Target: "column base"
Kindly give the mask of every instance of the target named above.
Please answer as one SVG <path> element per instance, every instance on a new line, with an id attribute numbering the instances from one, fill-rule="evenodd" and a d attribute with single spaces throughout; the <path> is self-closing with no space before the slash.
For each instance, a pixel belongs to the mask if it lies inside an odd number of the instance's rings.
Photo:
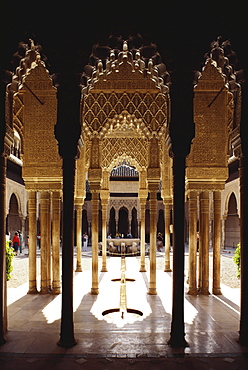
<path id="1" fill-rule="evenodd" d="M 197 295 L 199 293 L 197 288 L 191 287 L 189 287 L 189 289 L 187 293 L 187 294 L 192 295 Z"/>
<path id="2" fill-rule="evenodd" d="M 108 272 L 107 267 L 103 266 L 101 270 L 101 272 Z"/>
<path id="3" fill-rule="evenodd" d="M 176 335 L 176 338 L 175 338 L 171 336 L 169 340 L 167 342 L 170 347 L 174 347 L 181 348 L 189 347 L 189 345 L 187 341 L 183 338 L 179 339 Z"/>
<path id="4" fill-rule="evenodd" d="M 215 295 L 222 295 L 221 288 L 213 288 L 212 294 L 213 293 Z"/>
<path id="5" fill-rule="evenodd" d="M 164 272 L 172 272 L 172 269 L 171 269 L 167 267 L 165 267 Z"/>
<path id="6" fill-rule="evenodd" d="M 139 272 L 146 272 L 146 270 L 145 266 L 141 266 Z"/>
<path id="7" fill-rule="evenodd" d="M 47 288 L 41 288 L 40 292 L 38 293 L 43 294 L 48 294 L 49 293 L 49 289 Z"/>
<path id="8" fill-rule="evenodd" d="M 81 266 L 77 266 L 75 272 L 82 272 L 82 267 Z"/>
<path id="9" fill-rule="evenodd" d="M 61 288 L 53 288 L 51 292 L 54 296 L 55 295 L 61 294 Z"/>
<path id="10" fill-rule="evenodd" d="M 2 345 L 6 343 L 7 341 L 4 334 L 3 334 L 1 335 L 0 336 L 0 345 Z"/>
<path id="11" fill-rule="evenodd" d="M 198 294 L 206 295 L 210 295 L 210 293 L 208 289 L 209 288 L 202 288 L 198 290 Z"/>
<path id="12" fill-rule="evenodd" d="M 78 343 L 78 340 L 72 339 L 69 341 L 66 340 L 66 341 L 60 339 L 57 343 L 57 345 L 63 348 L 70 348 L 74 346 Z"/>
<path id="13" fill-rule="evenodd" d="M 38 294 L 39 293 L 36 287 L 32 287 L 34 288 L 29 288 L 28 292 L 26 293 L 29 294 Z"/>
<path id="14" fill-rule="evenodd" d="M 99 289 L 97 288 L 91 288 L 91 290 L 90 294 L 94 295 L 98 295 L 99 293 Z"/>
<path id="15" fill-rule="evenodd" d="M 152 295 L 157 295 L 157 293 L 156 288 L 149 288 L 148 292 L 147 293 L 147 294 Z"/>
<path id="16" fill-rule="evenodd" d="M 242 346 L 248 346 L 248 338 L 246 332 L 245 335 L 239 335 L 238 339 L 237 340 L 238 343 Z"/>

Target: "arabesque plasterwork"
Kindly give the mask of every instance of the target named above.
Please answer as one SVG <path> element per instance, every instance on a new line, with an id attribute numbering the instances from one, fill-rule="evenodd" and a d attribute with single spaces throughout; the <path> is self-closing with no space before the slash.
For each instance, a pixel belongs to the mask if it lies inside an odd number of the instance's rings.
<path id="1" fill-rule="evenodd" d="M 196 190 L 200 191 L 209 190 L 223 190 L 228 176 L 228 142 L 229 128 L 232 122 L 233 115 L 232 104 L 233 104 L 232 95 L 229 91 L 225 77 L 220 69 L 212 59 L 208 59 L 204 67 L 195 87 L 194 100 L 194 111 L 195 135 L 191 147 L 191 151 L 187 159 L 186 178 L 187 191 Z"/>

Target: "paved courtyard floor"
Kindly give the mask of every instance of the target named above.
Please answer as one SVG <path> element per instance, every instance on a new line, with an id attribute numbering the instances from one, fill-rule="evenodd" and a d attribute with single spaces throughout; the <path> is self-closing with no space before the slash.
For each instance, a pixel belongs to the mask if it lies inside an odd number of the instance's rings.
<path id="1" fill-rule="evenodd" d="M 61 295 L 27 295 L 28 286 L 26 282 L 17 288 L 8 288 L 8 322 L 7 343 L 0 347 L 0 369 L 79 369 L 160 369 L 165 368 L 174 369 L 216 369 L 221 367 L 225 369 L 248 369 L 248 347 L 242 347 L 237 342 L 239 327 L 239 290 L 222 285 L 222 295 L 194 296 L 185 294 L 185 330 L 188 347 L 179 349 L 172 348 L 167 344 L 170 334 L 172 299 L 172 273 L 157 269 L 157 295 L 147 295 L 149 272 L 139 273 L 139 258 L 133 257 L 126 258 L 126 278 L 131 280 L 126 283 L 127 308 L 142 312 L 142 316 L 128 314 L 123 318 L 118 314 L 104 316 L 103 311 L 118 308 L 120 303 L 120 282 L 115 280 L 120 278 L 120 258 L 112 257 L 107 260 L 108 272 L 99 273 L 99 295 L 91 295 L 91 271 L 89 267 L 91 258 L 86 256 L 83 260 L 83 272 L 75 273 L 74 282 L 74 326 L 77 345 L 69 349 L 62 348 L 57 345 L 60 329 Z M 101 257 L 99 257 L 99 269 L 101 264 Z M 185 293 L 188 288 L 185 282 Z"/>

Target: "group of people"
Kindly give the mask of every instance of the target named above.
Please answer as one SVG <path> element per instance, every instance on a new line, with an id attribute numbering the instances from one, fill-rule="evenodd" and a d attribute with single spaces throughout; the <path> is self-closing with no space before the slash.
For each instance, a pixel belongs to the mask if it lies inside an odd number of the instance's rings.
<path id="1" fill-rule="evenodd" d="M 22 252 L 22 246 L 23 238 L 22 234 L 20 230 L 16 231 L 11 243 L 11 245 L 14 250 L 16 255 L 18 254 L 18 250 L 19 250 L 19 254 L 23 253 Z"/>
<path id="2" fill-rule="evenodd" d="M 114 238 L 118 239 L 120 238 L 124 238 L 125 236 L 125 235 L 118 232 L 117 232 L 115 236 L 113 238 L 112 234 L 108 234 L 107 238 L 109 239 Z M 132 234 L 131 233 L 127 233 L 126 238 L 132 238 Z"/>

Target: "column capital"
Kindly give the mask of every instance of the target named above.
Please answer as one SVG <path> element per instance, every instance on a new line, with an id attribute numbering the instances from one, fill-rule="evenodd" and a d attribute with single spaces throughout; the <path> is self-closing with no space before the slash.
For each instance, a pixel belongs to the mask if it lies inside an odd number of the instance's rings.
<path id="1" fill-rule="evenodd" d="M 100 191 L 101 187 L 100 182 L 90 182 L 90 192 L 93 193 L 100 193 Z"/>
<path id="2" fill-rule="evenodd" d="M 82 207 L 84 203 L 84 199 L 82 198 L 75 198 L 74 200 L 74 204 L 77 208 Z"/>
<path id="3" fill-rule="evenodd" d="M 103 202 L 107 202 L 107 205 L 110 197 L 109 190 L 110 189 L 101 189 L 100 191 L 101 201 L 103 205 Z"/>
<path id="4" fill-rule="evenodd" d="M 170 198 L 166 198 L 168 197 L 164 198 L 162 196 L 163 200 L 163 204 L 166 206 L 167 204 L 168 206 L 172 205 L 172 199 Z"/>
<path id="5" fill-rule="evenodd" d="M 139 195 L 139 199 L 141 199 L 139 200 L 144 199 L 146 202 L 148 194 L 148 190 L 146 189 L 139 189 L 139 193 L 138 193 Z"/>
<path id="6" fill-rule="evenodd" d="M 88 171 L 88 179 L 90 183 L 90 184 L 94 182 L 98 182 L 101 183 L 102 177 L 102 169 L 100 168 L 89 168 Z"/>
<path id="7" fill-rule="evenodd" d="M 155 181 L 148 181 L 148 191 L 151 192 L 156 192 L 156 193 L 158 192 L 158 188 L 159 182 L 158 180 L 153 180 Z"/>

